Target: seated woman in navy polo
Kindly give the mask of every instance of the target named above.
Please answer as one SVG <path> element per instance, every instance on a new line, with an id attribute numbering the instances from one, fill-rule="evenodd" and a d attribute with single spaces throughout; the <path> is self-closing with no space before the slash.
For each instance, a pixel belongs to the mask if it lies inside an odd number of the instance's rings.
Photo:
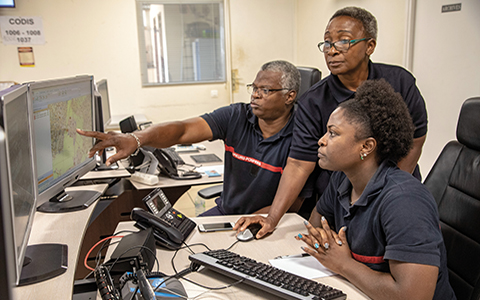
<path id="1" fill-rule="evenodd" d="M 396 164 L 402 158 L 406 156 L 412 146 L 414 129 L 407 107 L 399 95 L 385 80 L 365 81 L 357 90 L 355 98 L 341 103 L 331 115 L 327 125 L 327 132 L 318 142 L 319 167 L 334 171 L 325 192 L 319 200 L 310 217 L 310 222 L 305 221 L 308 234 L 299 234 L 296 238 L 304 241 L 308 246 L 301 249 L 312 255 L 326 267 L 344 277 L 373 299 L 456 299 L 449 284 L 445 248 L 441 234 L 435 200 L 424 186 L 410 174 L 399 169 Z"/>

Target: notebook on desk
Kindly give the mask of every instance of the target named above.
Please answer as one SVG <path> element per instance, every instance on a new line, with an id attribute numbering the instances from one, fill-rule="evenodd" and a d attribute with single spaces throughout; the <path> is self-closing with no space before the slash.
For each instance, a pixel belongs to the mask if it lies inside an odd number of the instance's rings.
<path id="1" fill-rule="evenodd" d="M 128 172 L 125 168 L 119 168 L 115 170 L 94 171 L 90 171 L 80 178 L 80 180 L 105 179 L 103 178 L 113 178 L 130 177 L 132 173 Z"/>
<path id="2" fill-rule="evenodd" d="M 191 158 L 197 163 L 203 163 L 218 162 L 222 162 L 222 161 L 217 155 L 213 154 L 201 154 L 197 155 L 190 155 Z"/>

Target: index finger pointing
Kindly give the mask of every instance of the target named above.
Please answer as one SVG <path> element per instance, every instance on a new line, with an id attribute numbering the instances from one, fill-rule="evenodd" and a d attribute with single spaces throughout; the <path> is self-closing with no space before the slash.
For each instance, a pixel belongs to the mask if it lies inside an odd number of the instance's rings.
<path id="1" fill-rule="evenodd" d="M 96 138 L 97 139 L 102 140 L 106 139 L 107 135 L 108 134 L 100 132 L 94 131 L 85 131 L 80 129 L 76 129 L 77 133 L 83 136 Z"/>

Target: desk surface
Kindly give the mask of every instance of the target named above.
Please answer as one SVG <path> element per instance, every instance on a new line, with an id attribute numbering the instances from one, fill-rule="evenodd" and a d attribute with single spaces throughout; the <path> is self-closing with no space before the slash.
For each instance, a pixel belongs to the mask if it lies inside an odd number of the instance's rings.
<path id="1" fill-rule="evenodd" d="M 238 243 L 230 250 L 237 253 L 268 264 L 268 260 L 280 255 L 287 255 L 298 254 L 304 252 L 299 248 L 305 244 L 294 239 L 297 234 L 306 232 L 303 222 L 305 220 L 296 214 L 286 214 L 280 222 L 276 230 L 269 236 L 264 239 Z M 209 292 L 198 298 L 199 299 L 278 299 L 275 296 L 244 284 L 240 284 L 223 290 Z M 235 232 L 231 231 L 207 233 L 200 233 L 196 228 L 191 236 L 185 241 L 189 245 L 204 243 L 211 249 L 223 249 L 227 248 L 236 241 Z M 216 287 L 227 285 L 235 281 L 203 267 L 199 272 L 188 274 L 187 278 L 207 286 Z M 315 279 L 319 282 L 340 289 L 347 294 L 347 299 L 370 299 L 341 276 L 331 276 Z M 157 247 L 157 257 L 160 267 L 160 271 L 170 275 L 174 273 L 171 263 L 175 251 L 165 250 Z M 188 258 L 189 254 L 188 250 L 182 249 L 177 254 L 174 260 L 175 268 L 179 271 L 189 266 L 190 262 Z M 197 224 L 238 220 L 239 216 L 220 216 L 216 217 L 210 217 L 194 218 Z M 195 297 L 207 290 L 182 280 L 189 297 Z M 115 231 L 132 230 L 134 222 L 120 222 Z M 202 252 L 208 249 L 202 246 L 191 246 L 192 250 L 196 252 Z M 107 257 L 111 254 L 114 248 L 108 250 Z M 157 271 L 155 266 L 154 271 Z"/>
<path id="2" fill-rule="evenodd" d="M 223 175 L 214 177 L 209 177 L 203 173 L 202 178 L 189 180 L 177 180 L 161 175 L 159 177 L 159 183 L 155 185 L 148 185 L 133 181 L 132 182 L 135 188 L 139 190 L 146 189 L 152 189 L 158 187 L 164 188 L 169 187 L 174 187 L 190 185 L 197 185 L 219 183 L 223 182 Z M 200 154 L 215 154 L 222 159 L 222 162 L 206 163 L 202 163 L 202 167 L 209 166 L 219 165 L 224 163 L 224 146 L 223 141 L 219 140 L 210 142 L 206 141 L 201 143 L 206 146 L 206 150 L 201 150 L 198 152 L 183 153 L 179 153 L 180 157 L 184 160 L 186 164 L 193 165 L 197 165 L 190 156 Z M 188 168 L 188 166 L 182 167 L 180 168 Z"/>
<path id="3" fill-rule="evenodd" d="M 34 221 L 29 240 L 29 245 L 33 245 L 39 243 L 59 243 L 68 245 L 68 267 L 65 273 L 54 278 L 38 283 L 20 287 L 15 287 L 13 290 L 14 299 L 30 299 L 34 300 L 43 299 L 71 299 L 73 290 L 74 280 L 74 275 L 79 251 L 90 216 L 97 202 L 84 210 L 72 212 L 62 213 L 47 213 L 35 212 Z M 103 193 L 108 186 L 105 184 L 88 186 L 88 189 L 98 191 Z M 70 187 L 66 190 L 85 190 L 87 186 L 80 186 L 76 187 Z"/>

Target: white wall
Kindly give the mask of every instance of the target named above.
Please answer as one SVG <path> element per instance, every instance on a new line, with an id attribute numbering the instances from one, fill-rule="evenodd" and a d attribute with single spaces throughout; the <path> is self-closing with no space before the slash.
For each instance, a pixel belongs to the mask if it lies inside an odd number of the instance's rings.
<path id="1" fill-rule="evenodd" d="M 295 64 L 295 52 L 296 44 L 294 43 L 296 36 L 296 0 L 230 0 L 231 35 L 232 43 L 232 69 L 238 70 L 239 86 L 238 91 L 234 93 L 234 102 L 250 102 L 250 95 L 247 93 L 245 85 L 253 82 L 262 64 L 274 60 L 286 60 Z"/>
<path id="2" fill-rule="evenodd" d="M 429 130 L 420 161 L 422 172 L 425 176 L 447 142 L 456 139 L 456 126 L 461 106 L 466 99 L 475 96 L 480 96 L 480 50 L 480 36 L 478 32 L 480 28 L 480 20 L 478 16 L 480 9 L 480 0 L 464 0 L 452 3 L 462 2 L 462 9 L 458 12 L 441 13 L 442 3 L 437 0 L 422 0 L 417 2 L 417 6 L 414 47 L 413 71 L 417 78 L 417 83 L 421 90 L 426 102 L 429 115 Z"/>
<path id="3" fill-rule="evenodd" d="M 27 16 L 42 16 L 46 41 L 46 45 L 33 45 L 36 66 L 32 68 L 19 67 L 17 46 L 0 44 L 0 81 L 14 81 L 21 82 L 73 76 L 80 74 L 91 74 L 98 80 L 105 78 L 108 79 L 110 97 L 112 102 L 112 114 L 125 114 L 142 113 L 155 122 L 177 119 L 182 119 L 200 114 L 230 102 L 227 84 L 197 84 L 186 87 L 182 85 L 142 88 L 140 74 L 140 61 L 138 48 L 137 27 L 135 1 L 95 0 L 71 0 L 67 1 L 51 0 L 18 0 L 16 9 L 0 9 L 0 15 Z M 218 91 L 218 98 L 211 98 L 210 93 L 214 89 Z"/>

